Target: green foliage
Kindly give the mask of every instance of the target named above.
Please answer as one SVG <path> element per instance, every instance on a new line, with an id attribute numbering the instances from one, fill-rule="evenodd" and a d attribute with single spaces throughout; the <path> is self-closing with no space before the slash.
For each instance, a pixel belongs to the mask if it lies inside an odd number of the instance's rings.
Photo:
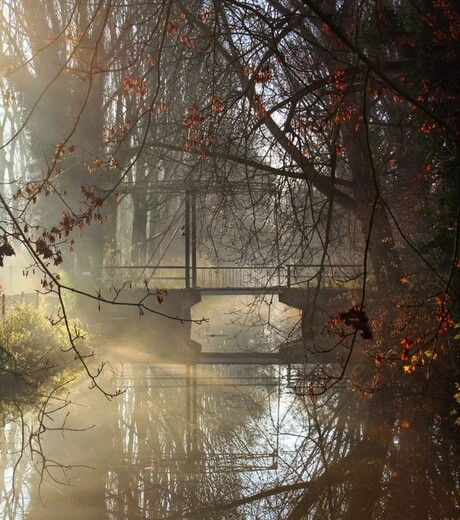
<path id="1" fill-rule="evenodd" d="M 79 369 L 72 359 L 65 351 L 69 345 L 69 340 L 65 324 L 61 322 L 53 325 L 42 313 L 40 309 L 24 304 L 17 306 L 0 321 L 0 394 L 4 404 L 11 402 L 26 401 L 31 404 L 42 395 L 46 395 L 55 388 L 63 385 L 68 381 L 76 376 Z M 77 324 L 71 324 L 73 329 Z"/>

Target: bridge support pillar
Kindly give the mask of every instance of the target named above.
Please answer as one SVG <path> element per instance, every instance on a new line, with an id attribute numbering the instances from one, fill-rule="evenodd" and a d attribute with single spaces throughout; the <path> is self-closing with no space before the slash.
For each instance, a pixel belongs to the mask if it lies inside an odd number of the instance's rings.
<path id="1" fill-rule="evenodd" d="M 89 330 L 99 329 L 102 333 L 98 340 L 102 347 L 112 349 L 113 345 L 118 345 L 117 354 L 129 353 L 140 361 L 153 362 L 181 363 L 194 361 L 201 351 L 201 345 L 195 341 L 191 340 L 191 308 L 201 301 L 201 295 L 199 290 L 189 289 L 183 290 L 171 290 L 157 298 L 157 294 L 147 294 L 144 288 L 123 291 L 117 300 L 118 304 L 107 304 L 89 300 L 77 301 L 78 316 L 84 323 Z M 129 361 L 135 361 L 132 357 Z"/>
<path id="2" fill-rule="evenodd" d="M 288 288 L 279 294 L 279 301 L 287 305 L 301 310 L 301 338 L 280 346 L 280 357 L 283 363 L 308 363 L 312 365 L 336 363 L 338 359 L 345 359 L 348 352 L 344 344 L 337 348 L 333 348 L 335 341 L 326 332 L 331 318 L 351 306 L 350 294 L 335 288 L 312 288 L 308 289 Z"/>
<path id="3" fill-rule="evenodd" d="M 350 307 L 350 305 L 345 303 L 345 296 L 343 292 L 334 288 L 322 288 L 319 290 L 313 287 L 304 289 L 300 288 L 287 288 L 282 290 L 279 294 L 279 301 L 291 307 L 301 310 L 302 337 L 311 340 L 318 340 L 321 336 L 331 317 Z"/>

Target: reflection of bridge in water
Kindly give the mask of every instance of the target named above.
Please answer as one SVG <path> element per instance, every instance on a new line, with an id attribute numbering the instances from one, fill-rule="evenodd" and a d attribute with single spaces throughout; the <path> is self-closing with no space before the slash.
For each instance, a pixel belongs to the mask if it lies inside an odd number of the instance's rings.
<path id="1" fill-rule="evenodd" d="M 123 371 L 114 381 L 118 388 L 123 389 L 128 397 L 133 393 L 147 393 L 152 396 L 159 392 L 177 397 L 177 408 L 174 413 L 183 414 L 181 424 L 184 432 L 176 433 L 184 444 L 178 447 L 167 457 L 156 455 L 150 451 L 142 453 L 143 459 L 139 461 L 139 453 L 134 453 L 134 460 L 148 468 L 166 467 L 170 471 L 180 471 L 184 473 L 231 472 L 270 470 L 277 469 L 280 431 L 279 424 L 280 419 L 279 404 L 282 374 L 277 366 L 263 367 L 252 365 L 239 366 L 217 365 L 210 367 L 191 365 L 166 365 L 130 365 L 123 367 Z M 225 428 L 226 420 L 230 421 L 227 427 L 232 431 L 232 423 L 246 416 L 246 421 L 263 419 L 259 415 L 261 411 L 256 395 L 263 400 L 273 400 L 273 408 L 270 418 L 271 433 L 266 433 L 265 442 L 256 442 L 250 447 L 234 443 L 231 439 L 219 446 L 217 451 L 211 447 L 212 443 L 204 442 L 206 435 L 206 424 L 215 419 L 217 411 L 215 407 L 225 405 L 225 410 L 219 409 L 219 429 Z M 255 406 L 254 413 L 257 419 L 247 410 Z M 164 418 L 157 416 L 157 421 L 167 420 L 167 413 Z"/>

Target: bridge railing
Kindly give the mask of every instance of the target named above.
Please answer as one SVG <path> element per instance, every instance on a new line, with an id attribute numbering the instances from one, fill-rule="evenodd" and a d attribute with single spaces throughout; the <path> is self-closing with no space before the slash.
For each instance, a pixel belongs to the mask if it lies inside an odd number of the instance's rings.
<path id="1" fill-rule="evenodd" d="M 286 268 L 282 267 L 258 266 L 198 266 L 187 272 L 186 266 L 168 265 L 154 267 L 150 266 L 119 266 L 107 267 L 103 268 L 103 281 L 117 283 L 121 281 L 142 284 L 146 281 L 150 284 L 164 287 L 177 288 L 192 287 L 210 289 L 243 288 L 278 287 L 286 286 L 287 282 L 286 273 Z"/>
<path id="2" fill-rule="evenodd" d="M 224 288 L 255 288 L 268 287 L 273 288 L 286 286 L 286 272 L 285 268 L 269 266 L 221 266 L 219 267 L 196 267 L 196 275 L 197 287 L 213 289 Z"/>
<path id="3" fill-rule="evenodd" d="M 146 282 L 150 285 L 165 288 L 178 288 L 227 289 L 296 288 L 313 287 L 319 284 L 326 286 L 337 286 L 348 284 L 359 283 L 363 271 L 362 266 L 351 264 L 345 264 L 332 266 L 310 265 L 297 265 L 292 264 L 284 266 L 197 266 L 190 270 L 186 266 L 176 265 L 152 266 L 116 266 L 104 268 L 104 280 L 109 283 L 129 282 L 136 285 L 142 285 Z"/>

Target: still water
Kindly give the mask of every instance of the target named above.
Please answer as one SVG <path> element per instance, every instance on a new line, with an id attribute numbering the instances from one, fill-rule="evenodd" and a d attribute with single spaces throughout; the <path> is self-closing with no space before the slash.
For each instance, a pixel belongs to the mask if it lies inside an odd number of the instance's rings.
<path id="1" fill-rule="evenodd" d="M 18 417 L 17 422 L 4 423 L 1 440 L 0 497 L 0 518 L 7 520 L 87 520 L 182 519 L 186 518 L 243 520 L 360 519 L 454 519 L 460 517 L 459 485 L 458 430 L 449 414 L 449 404 L 442 400 L 436 387 L 394 385 L 371 397 L 362 397 L 345 380 L 313 399 L 309 394 L 309 381 L 341 366 L 294 365 L 290 366 L 237 364 L 188 366 L 156 363 L 126 339 L 110 343 L 103 357 L 112 361 L 101 382 L 106 389 L 123 389 L 123 394 L 109 401 L 98 389 L 89 389 L 85 378 L 68 386 L 68 393 L 53 396 L 42 410 L 42 429 L 37 436 L 37 415 Z M 232 327 L 216 326 L 194 334 L 206 350 L 226 352 L 237 349 L 269 350 L 281 340 L 259 323 L 250 323 L 250 334 L 240 336 L 235 332 L 242 325 L 232 316 Z"/>
<path id="2" fill-rule="evenodd" d="M 49 430 L 43 434 L 40 449 L 46 460 L 37 452 L 30 462 L 30 453 L 27 449 L 14 474 L 16 490 L 12 488 L 13 473 L 7 467 L 3 474 L 3 492 L 6 499 L 2 507 L 3 518 L 59 519 L 144 518 L 181 518 L 185 513 L 208 508 L 210 512 L 259 491 L 268 484 L 285 480 L 287 467 L 292 461 L 301 430 L 301 421 L 295 420 L 289 408 L 293 406 L 294 395 L 286 393 L 285 380 L 278 366 L 207 366 L 196 368 L 162 365 L 132 364 L 117 367 L 113 372 L 112 385 L 125 390 L 121 396 L 111 401 L 82 382 L 70 391 L 68 405 L 45 421 Z M 228 512 L 229 518 L 259 518 L 258 514 L 251 511 L 252 507 L 241 505 L 237 512 Z M 5 440 L 12 443 L 20 439 L 19 425 L 8 425 Z M 227 514 L 222 510 L 216 517 L 224 518 Z M 10 463 L 16 458 L 10 451 Z"/>

